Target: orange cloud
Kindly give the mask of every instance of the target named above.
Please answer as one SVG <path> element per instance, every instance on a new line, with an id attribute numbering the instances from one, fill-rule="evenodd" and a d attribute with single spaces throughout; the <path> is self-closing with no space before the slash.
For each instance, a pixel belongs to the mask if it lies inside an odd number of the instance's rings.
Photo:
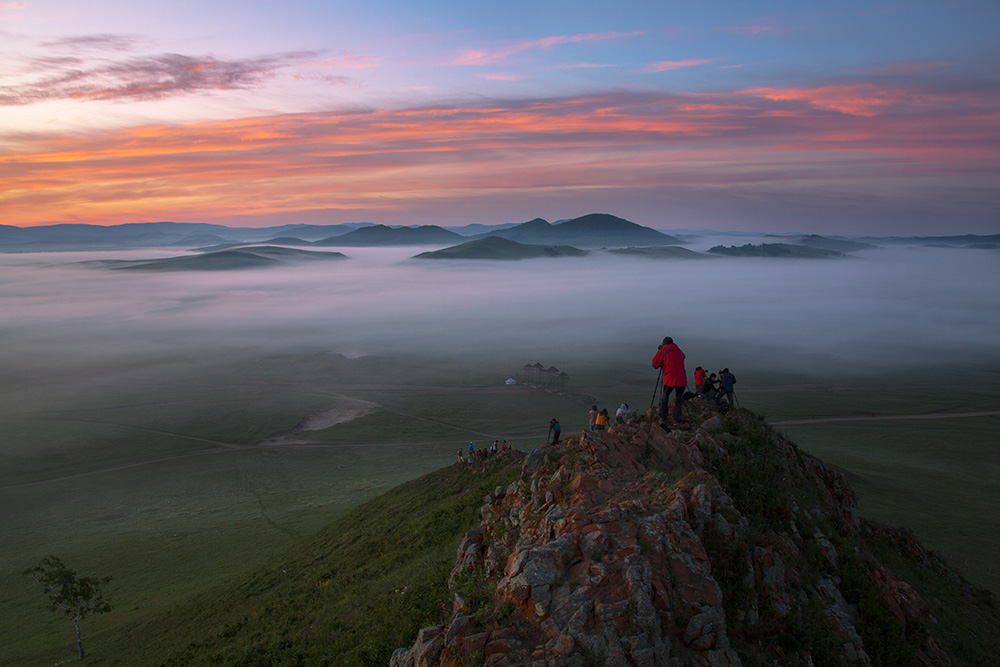
<path id="1" fill-rule="evenodd" d="M 316 209 L 364 211 L 366 216 L 403 211 L 415 201 L 474 201 L 496 191 L 523 197 L 526 193 L 623 192 L 632 188 L 711 187 L 767 183 L 773 188 L 805 183 L 854 183 L 866 189 L 879 179 L 904 179 L 910 174 L 935 175 L 947 181 L 963 173 L 997 174 L 998 116 L 995 92 L 969 92 L 959 105 L 959 93 L 899 88 L 881 89 L 855 83 L 804 88 L 758 88 L 735 92 L 670 95 L 619 93 L 566 98 L 372 112 L 294 114 L 180 125 L 152 125 L 86 135 L 22 137 L 19 148 L 0 150 L 0 196 L 6 225 L 68 220 L 110 223 L 152 219 L 204 219 Z"/>
<path id="2" fill-rule="evenodd" d="M 954 97 L 940 94 L 928 94 L 910 89 L 877 85 L 873 83 L 861 83 L 857 84 L 831 85 L 807 88 L 771 88 L 765 87 L 742 90 L 742 93 L 774 101 L 785 101 L 802 102 L 817 108 L 846 114 L 864 116 L 874 116 L 883 112 L 888 108 L 904 104 L 914 106 L 929 104 L 939 104 L 949 98 L 954 102 Z"/>

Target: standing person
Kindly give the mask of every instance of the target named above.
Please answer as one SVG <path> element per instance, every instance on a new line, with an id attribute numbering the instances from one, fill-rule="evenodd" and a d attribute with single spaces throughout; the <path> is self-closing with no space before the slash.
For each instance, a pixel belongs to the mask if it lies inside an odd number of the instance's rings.
<path id="1" fill-rule="evenodd" d="M 559 442 L 561 434 L 561 427 L 558 421 L 554 417 L 550 422 L 550 431 L 553 435 L 552 436 L 552 443 L 550 444 L 555 444 Z"/>
<path id="2" fill-rule="evenodd" d="M 719 399 L 724 393 L 729 403 L 730 407 L 734 407 L 734 384 L 737 382 L 735 377 L 728 368 L 724 368 L 720 373 L 720 388 Z"/>
<path id="3" fill-rule="evenodd" d="M 616 423 L 627 423 L 631 421 L 631 411 L 627 403 L 622 403 L 620 407 L 616 412 Z"/>
<path id="4" fill-rule="evenodd" d="M 682 423 L 683 395 L 687 385 L 686 372 L 684 365 L 685 356 L 670 336 L 664 338 L 652 360 L 652 366 L 663 370 L 663 388 L 660 412 L 661 426 L 665 427 L 668 416 L 669 396 L 672 391 L 674 395 L 673 422 Z"/>
<path id="5" fill-rule="evenodd" d="M 592 405 L 592 407 L 589 413 L 589 429 L 592 431 L 596 430 L 595 428 L 597 417 L 599 413 L 598 409 L 596 405 Z"/>

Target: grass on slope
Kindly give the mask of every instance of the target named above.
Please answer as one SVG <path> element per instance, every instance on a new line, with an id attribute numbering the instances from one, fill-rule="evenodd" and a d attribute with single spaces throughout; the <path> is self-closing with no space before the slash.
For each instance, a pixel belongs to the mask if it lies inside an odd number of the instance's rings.
<path id="1" fill-rule="evenodd" d="M 483 498 L 498 486 L 509 484 L 518 475 L 520 455 L 504 455 L 474 469 L 456 464 L 400 486 L 354 510 L 283 557 L 274 560 L 250 577 L 202 595 L 176 610 L 129 629 L 117 636 L 96 638 L 90 660 L 93 665 L 161 665 L 193 667 L 200 665 L 386 665 L 393 650 L 411 644 L 418 628 L 438 622 L 443 607 L 450 605 L 446 584 L 461 536 L 477 524 Z"/>

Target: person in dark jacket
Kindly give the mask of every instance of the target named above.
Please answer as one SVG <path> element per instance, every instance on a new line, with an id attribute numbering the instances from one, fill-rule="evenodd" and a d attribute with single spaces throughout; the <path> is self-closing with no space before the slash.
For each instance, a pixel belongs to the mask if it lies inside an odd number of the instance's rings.
<path id="1" fill-rule="evenodd" d="M 684 365 L 685 356 L 670 336 L 664 338 L 652 360 L 652 366 L 663 370 L 663 388 L 660 409 L 660 418 L 662 423 L 666 424 L 668 416 L 669 397 L 672 391 L 674 395 L 673 421 L 680 423 L 682 415 L 683 395 L 687 386 L 686 371 Z"/>
<path id="2" fill-rule="evenodd" d="M 719 374 L 720 383 L 719 396 L 719 400 L 724 394 L 728 401 L 731 408 L 734 406 L 734 384 L 737 382 L 735 377 L 728 368 L 724 368 Z"/>

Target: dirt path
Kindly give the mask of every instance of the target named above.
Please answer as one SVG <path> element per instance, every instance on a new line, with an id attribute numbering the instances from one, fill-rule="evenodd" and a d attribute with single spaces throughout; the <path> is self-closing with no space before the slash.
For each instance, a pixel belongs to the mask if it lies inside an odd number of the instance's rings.
<path id="1" fill-rule="evenodd" d="M 773 426 L 782 426 L 840 422 L 877 421 L 942 419 L 963 418 L 994 416 L 1000 415 L 1000 411 L 985 411 L 983 412 L 941 413 L 906 415 L 868 416 L 858 417 L 833 417 L 802 419 L 768 422 Z"/>

